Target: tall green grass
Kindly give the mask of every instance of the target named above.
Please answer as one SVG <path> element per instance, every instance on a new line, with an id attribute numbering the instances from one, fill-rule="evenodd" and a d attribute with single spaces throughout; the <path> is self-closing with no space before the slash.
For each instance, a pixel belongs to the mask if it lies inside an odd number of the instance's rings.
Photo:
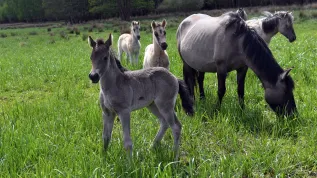
<path id="1" fill-rule="evenodd" d="M 46 28 L 32 29 L 14 29 L 15 35 L 0 39 L 0 177 L 172 177 L 314 177 L 317 173 L 317 128 L 317 87 L 316 57 L 317 35 L 315 30 L 317 23 L 314 19 L 295 23 L 297 39 L 292 45 L 281 35 L 277 35 L 272 41 L 270 46 L 277 61 L 283 68 L 294 67 L 291 74 L 295 82 L 295 98 L 300 116 L 292 119 L 278 119 L 265 103 L 263 89 L 258 79 L 250 69 L 247 75 L 245 100 L 246 106 L 245 110 L 239 109 L 236 90 L 235 72 L 230 73 L 227 80 L 227 91 L 220 111 L 215 113 L 214 108 L 217 97 L 217 82 L 215 74 L 207 74 L 205 82 L 206 101 L 195 101 L 196 115 L 192 118 L 186 116 L 182 110 L 178 100 L 176 108 L 177 114 L 183 126 L 180 150 L 180 161 L 173 162 L 172 150 L 173 140 L 170 129 L 166 134 L 160 147 L 154 151 L 150 146 L 159 127 L 158 120 L 144 108 L 132 113 L 131 131 L 134 147 L 132 160 L 128 161 L 123 145 L 121 124 L 116 118 L 110 147 L 106 153 L 102 148 L 102 125 L 101 110 L 99 106 L 99 86 L 91 83 L 87 76 L 91 69 L 90 58 L 91 49 L 81 36 L 69 34 L 69 40 L 61 38 L 58 34 L 65 29 L 54 28 L 50 33 L 56 33 L 55 37 L 50 35 Z M 167 41 L 171 72 L 182 79 L 182 63 L 176 48 L 176 28 L 182 17 L 176 17 L 171 27 L 167 26 Z M 140 64 L 133 67 L 123 59 L 123 65 L 132 70 L 141 69 L 145 47 L 152 42 L 152 34 L 142 30 Z M 107 28 L 105 32 L 84 32 L 95 37 L 107 37 L 112 30 Z M 114 51 L 119 34 L 114 32 Z M 37 35 L 28 36 L 27 34 L 34 31 Z M 56 43 L 47 43 L 53 38 Z M 5 33 L 9 34 L 8 30 L 1 30 Z M 145 26 L 147 21 L 140 24 Z"/>

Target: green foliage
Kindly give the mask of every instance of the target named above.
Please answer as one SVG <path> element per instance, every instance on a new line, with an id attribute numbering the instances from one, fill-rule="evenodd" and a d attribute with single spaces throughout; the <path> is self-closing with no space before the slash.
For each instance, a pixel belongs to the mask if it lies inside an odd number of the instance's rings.
<path id="1" fill-rule="evenodd" d="M 199 10 L 203 8 L 204 4 L 204 0 L 198 0 L 194 1 L 190 0 L 166 0 L 162 2 L 159 7 L 158 10 L 163 11 L 184 11 Z"/>
<path id="2" fill-rule="evenodd" d="M 7 34 L 5 33 L 0 33 L 0 37 L 2 38 L 6 38 L 7 36 Z"/>

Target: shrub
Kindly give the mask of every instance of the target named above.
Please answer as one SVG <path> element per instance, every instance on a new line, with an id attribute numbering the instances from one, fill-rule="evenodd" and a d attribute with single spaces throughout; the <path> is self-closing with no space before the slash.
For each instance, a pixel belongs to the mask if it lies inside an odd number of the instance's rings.
<path id="1" fill-rule="evenodd" d="M 73 31 L 74 31 L 76 35 L 80 35 L 80 31 L 79 28 L 75 27 L 73 27 Z"/>
<path id="2" fill-rule="evenodd" d="M 88 39 L 88 34 L 84 33 L 82 35 L 82 40 L 84 41 Z"/>
<path id="3" fill-rule="evenodd" d="M 14 32 L 9 33 L 12 35 L 10 36 L 16 36 L 18 34 Z"/>
<path id="4" fill-rule="evenodd" d="M 88 29 L 89 32 L 92 32 L 93 31 L 93 27 L 91 25 Z"/>
<path id="5" fill-rule="evenodd" d="M 314 12 L 311 14 L 312 18 L 317 18 L 317 12 Z"/>
<path id="6" fill-rule="evenodd" d="M 8 35 L 4 33 L 0 33 L 0 37 L 2 38 L 6 38 L 7 36 Z"/>
<path id="7" fill-rule="evenodd" d="M 47 31 L 50 32 L 51 30 L 51 28 L 47 28 Z"/>
<path id="8" fill-rule="evenodd" d="M 299 13 L 299 17 L 300 19 L 304 19 L 308 18 L 308 16 L 304 11 L 300 11 Z"/>
<path id="9" fill-rule="evenodd" d="M 32 31 L 27 34 L 31 35 L 37 35 L 39 34 L 35 31 Z"/>
<path id="10" fill-rule="evenodd" d="M 48 42 L 48 44 L 54 44 L 56 42 L 52 37 Z"/>
<path id="11" fill-rule="evenodd" d="M 67 40 L 69 39 L 69 36 L 63 31 L 60 32 L 60 37 Z"/>

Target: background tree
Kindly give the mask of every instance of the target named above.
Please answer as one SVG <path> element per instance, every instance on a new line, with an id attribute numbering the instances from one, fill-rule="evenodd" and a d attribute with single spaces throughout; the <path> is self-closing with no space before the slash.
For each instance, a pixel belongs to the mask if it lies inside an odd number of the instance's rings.
<path id="1" fill-rule="evenodd" d="M 121 20 L 128 21 L 130 21 L 131 9 L 131 0 L 117 0 L 119 13 L 120 15 Z"/>

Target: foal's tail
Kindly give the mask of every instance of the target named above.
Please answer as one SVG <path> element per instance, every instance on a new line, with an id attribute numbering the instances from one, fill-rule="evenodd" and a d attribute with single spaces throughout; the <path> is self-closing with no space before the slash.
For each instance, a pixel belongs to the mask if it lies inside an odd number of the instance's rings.
<path id="1" fill-rule="evenodd" d="M 178 79 L 179 87 L 179 92 L 182 103 L 182 106 L 186 113 L 187 114 L 191 116 L 195 115 L 194 114 L 194 109 L 193 107 L 194 103 L 193 99 L 190 95 L 188 88 L 184 81 L 180 79 Z"/>

